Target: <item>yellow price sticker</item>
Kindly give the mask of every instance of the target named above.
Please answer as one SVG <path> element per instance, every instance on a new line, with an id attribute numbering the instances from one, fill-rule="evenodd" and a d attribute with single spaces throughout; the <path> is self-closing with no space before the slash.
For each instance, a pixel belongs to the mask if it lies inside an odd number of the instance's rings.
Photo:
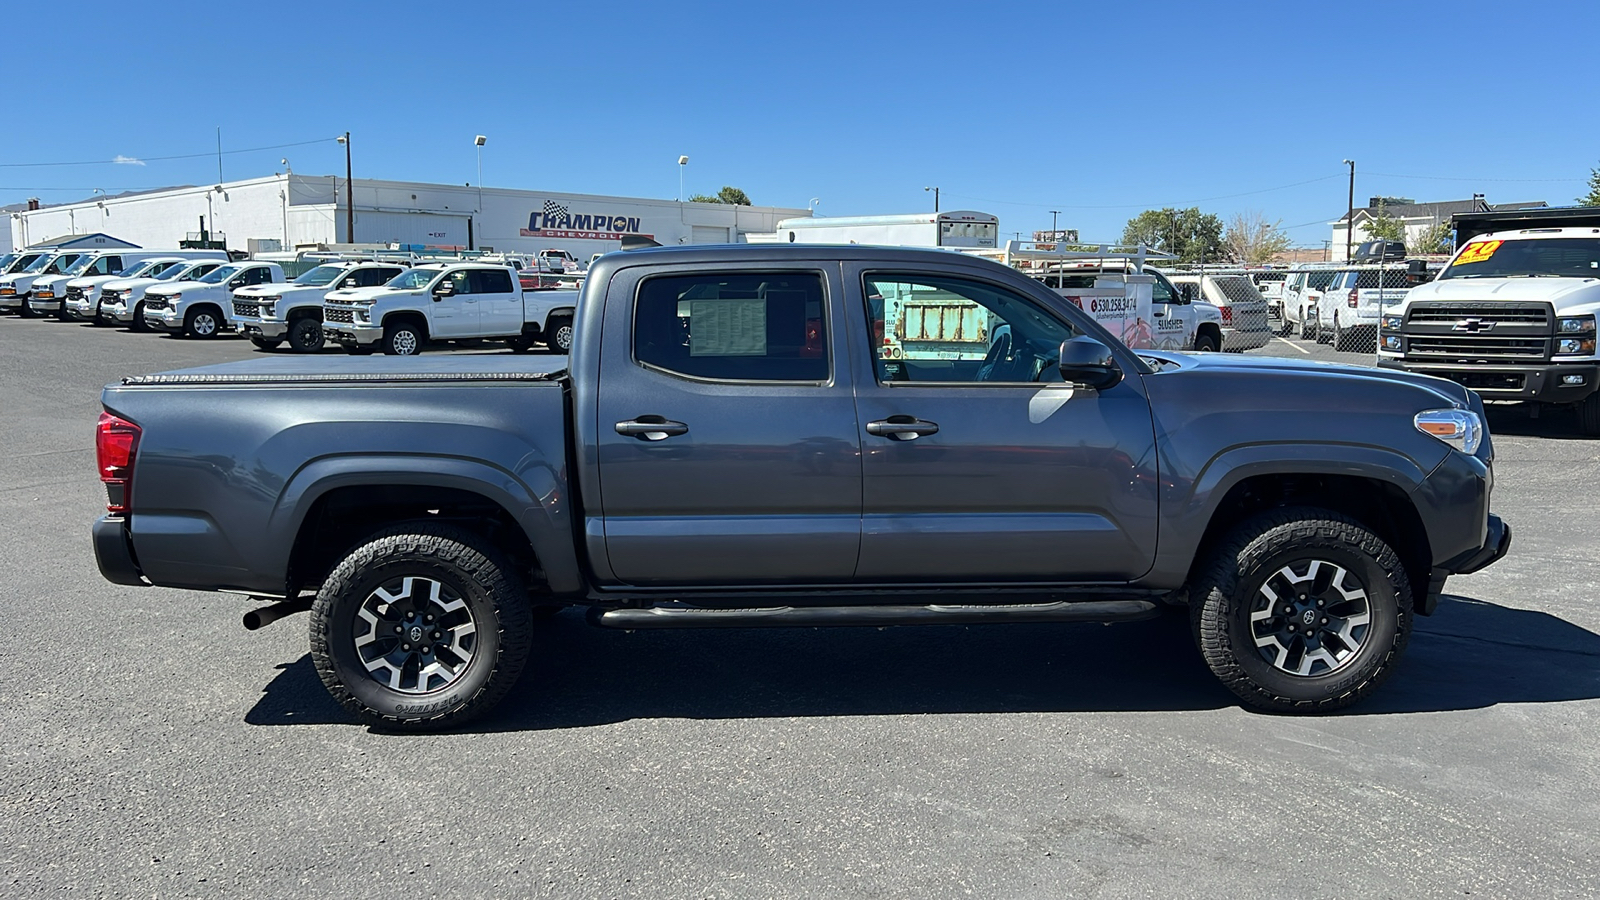
<path id="1" fill-rule="evenodd" d="M 1457 258 L 1452 266 L 1466 265 L 1483 262 L 1492 257 L 1502 244 L 1501 240 L 1488 241 L 1469 244 Z"/>

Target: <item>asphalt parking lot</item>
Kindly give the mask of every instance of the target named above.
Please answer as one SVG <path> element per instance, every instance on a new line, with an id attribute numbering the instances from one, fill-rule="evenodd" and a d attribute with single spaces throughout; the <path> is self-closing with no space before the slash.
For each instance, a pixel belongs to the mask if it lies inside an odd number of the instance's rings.
<path id="1" fill-rule="evenodd" d="M 1566 416 L 1495 410 L 1491 419 L 1498 455 L 1495 509 L 1516 528 L 1512 555 L 1485 572 L 1452 580 L 1437 615 L 1421 621 L 1398 675 L 1369 702 L 1335 717 L 1289 718 L 1247 712 L 1208 674 L 1178 618 L 1133 624 L 626 633 L 602 631 L 567 613 L 550 624 L 521 683 L 497 712 L 468 733 L 400 738 L 357 727 L 326 695 L 310 666 L 303 615 L 250 634 L 239 625 L 245 597 L 114 586 L 99 577 L 86 536 L 105 499 L 94 473 L 92 433 L 99 387 L 122 376 L 246 357 L 254 351 L 241 340 L 202 342 L 0 316 L 1 664 L 7 674 L 0 712 L 0 892 L 7 896 L 190 896 L 911 897 L 1592 897 L 1600 894 L 1600 744 L 1600 442 L 1572 438 Z M 1265 353 L 1359 362 L 1362 356 L 1276 339 Z"/>

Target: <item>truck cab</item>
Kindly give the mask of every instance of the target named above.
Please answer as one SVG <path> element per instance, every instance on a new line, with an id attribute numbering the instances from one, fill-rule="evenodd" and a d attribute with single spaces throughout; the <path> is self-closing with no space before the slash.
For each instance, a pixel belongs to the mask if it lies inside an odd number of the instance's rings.
<path id="1" fill-rule="evenodd" d="M 1600 436 L 1600 357 L 1596 351 L 1596 320 L 1600 313 L 1600 230 L 1590 227 L 1551 227 L 1501 231 L 1477 235 L 1458 250 L 1436 280 L 1411 289 L 1398 304 L 1385 309 L 1380 322 L 1378 360 L 1380 367 L 1418 372 L 1449 379 L 1476 391 L 1485 401 L 1513 401 L 1575 407 L 1581 433 Z"/>
<path id="2" fill-rule="evenodd" d="M 280 284 L 285 281 L 282 269 L 277 263 L 244 261 L 222 265 L 195 281 L 178 284 L 159 284 L 148 289 L 144 302 L 144 322 L 150 329 L 195 338 L 210 339 L 225 331 L 231 331 L 231 296 L 233 291 L 254 284 Z"/>
<path id="3" fill-rule="evenodd" d="M 309 270 L 286 284 L 267 283 L 244 287 L 235 292 L 232 299 L 233 319 L 240 333 L 261 349 L 273 349 L 286 341 L 295 352 L 316 352 L 324 346 L 323 317 L 323 298 L 332 291 L 380 286 L 402 273 L 406 267 L 398 263 L 363 261 L 325 263 Z"/>

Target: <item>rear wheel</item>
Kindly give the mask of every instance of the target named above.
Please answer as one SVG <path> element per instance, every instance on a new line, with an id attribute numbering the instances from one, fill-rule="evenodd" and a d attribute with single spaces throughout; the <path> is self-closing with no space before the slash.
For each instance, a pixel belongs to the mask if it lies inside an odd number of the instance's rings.
<path id="1" fill-rule="evenodd" d="M 1289 508 L 1262 514 L 1238 526 L 1213 552 L 1193 587 L 1191 611 L 1198 642 L 1208 665 L 1221 681 L 1247 704 L 1269 711 L 1322 712 L 1346 707 L 1366 697 L 1390 675 L 1400 659 L 1410 636 L 1412 599 L 1407 575 L 1395 551 L 1368 528 L 1335 512 L 1313 508 Z"/>
<path id="2" fill-rule="evenodd" d="M 311 609 L 311 651 L 319 676 L 335 700 L 367 724 L 401 730 L 428 731 L 458 726 L 493 707 L 517 680 L 530 650 L 531 607 L 514 567 L 504 556 L 470 531 L 429 523 L 400 526 L 355 548 L 327 577 Z"/>
<path id="3" fill-rule="evenodd" d="M 314 317 L 306 316 L 294 320 L 289 324 L 287 338 L 292 349 L 297 352 L 304 353 L 319 352 L 324 345 L 325 339 L 322 323 Z"/>
<path id="4" fill-rule="evenodd" d="M 401 321 L 386 324 L 382 344 L 383 351 L 388 355 L 402 356 L 419 354 L 422 350 L 424 338 L 421 328 L 412 321 Z"/>
<path id="5" fill-rule="evenodd" d="M 573 337 L 573 325 L 571 317 L 567 316 L 551 317 L 549 323 L 547 345 L 551 350 L 563 354 L 570 353 Z"/>

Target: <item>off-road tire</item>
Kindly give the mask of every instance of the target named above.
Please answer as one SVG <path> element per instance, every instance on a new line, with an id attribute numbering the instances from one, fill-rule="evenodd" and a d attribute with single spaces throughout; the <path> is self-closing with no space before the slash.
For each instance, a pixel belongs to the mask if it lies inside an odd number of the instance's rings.
<path id="1" fill-rule="evenodd" d="M 325 344 L 325 335 L 321 321 L 313 316 L 302 316 L 291 321 L 288 326 L 287 339 L 292 350 L 298 353 L 312 353 L 319 352 Z"/>
<path id="2" fill-rule="evenodd" d="M 282 344 L 282 339 L 271 339 L 255 336 L 251 336 L 249 339 L 253 346 L 261 350 L 267 351 L 274 350 Z"/>
<path id="3" fill-rule="evenodd" d="M 494 707 L 516 682 L 530 652 L 532 614 L 528 597 L 516 569 L 501 553 L 470 531 L 438 523 L 409 523 L 375 535 L 345 557 L 325 579 L 310 612 L 311 653 L 317 673 L 335 700 L 366 724 L 389 730 L 422 732 L 452 728 L 465 723 Z M 473 654 L 457 677 L 438 689 L 420 692 L 396 690 L 378 680 L 363 664 L 357 645 L 359 614 L 378 589 L 407 576 L 439 583 L 462 599 L 475 626 Z"/>
<path id="4" fill-rule="evenodd" d="M 412 321 L 403 320 L 385 325 L 381 346 L 385 354 L 398 356 L 417 355 L 422 352 L 426 340 L 421 328 Z"/>
<path id="5" fill-rule="evenodd" d="M 1267 711 L 1294 713 L 1324 713 L 1350 706 L 1374 692 L 1394 670 L 1408 642 L 1412 626 L 1412 594 L 1406 573 L 1396 552 L 1368 528 L 1338 513 L 1311 506 L 1270 511 L 1246 520 L 1210 548 L 1190 589 L 1192 626 L 1203 657 L 1214 674 L 1246 704 Z M 1255 641 L 1251 614 L 1264 596 L 1260 589 L 1282 571 L 1317 559 L 1344 567 L 1364 591 L 1369 617 L 1364 638 L 1349 659 L 1330 671 L 1301 675 L 1285 672 L 1264 658 Z"/>
<path id="6" fill-rule="evenodd" d="M 183 334 L 188 337 L 208 340 L 216 338 L 224 325 L 221 315 L 204 306 L 190 309 L 185 315 L 183 327 Z"/>
<path id="7" fill-rule="evenodd" d="M 1600 436 L 1600 391 L 1592 394 L 1576 405 L 1576 411 L 1579 430 L 1581 434 L 1588 436 Z"/>

